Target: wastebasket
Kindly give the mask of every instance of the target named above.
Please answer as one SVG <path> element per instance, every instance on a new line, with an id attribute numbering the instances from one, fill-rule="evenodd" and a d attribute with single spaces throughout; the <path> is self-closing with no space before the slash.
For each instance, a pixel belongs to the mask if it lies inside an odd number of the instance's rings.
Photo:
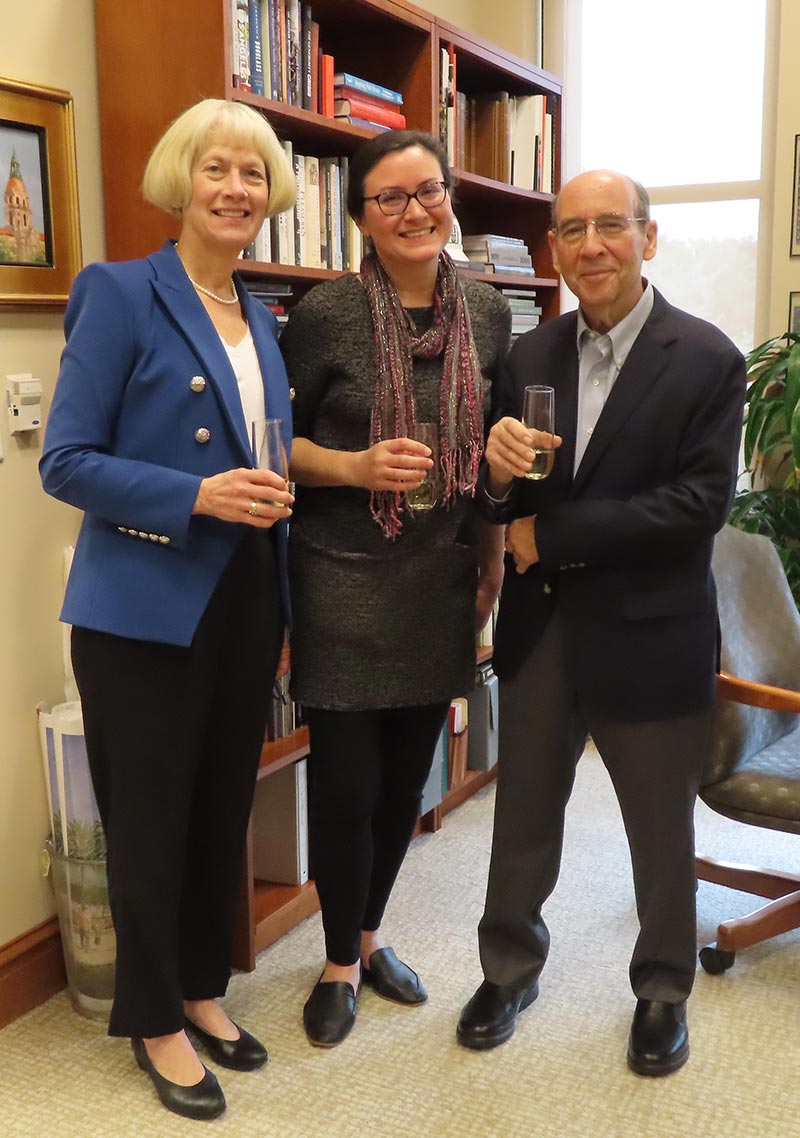
<path id="1" fill-rule="evenodd" d="M 91 1018 L 108 1018 L 113 994 L 116 946 L 109 904 L 105 857 L 106 843 L 90 778 L 80 703 L 74 701 L 38 709 L 44 768 L 50 811 L 51 832 L 43 856 L 43 872 L 52 877 L 70 995 L 73 1005 L 78 1012 Z"/>
<path id="2" fill-rule="evenodd" d="M 43 860 L 43 866 L 53 885 L 71 1003 L 77 1012 L 91 1019 L 109 1019 L 113 998 L 116 944 L 109 903 L 105 860 L 92 860 L 69 856 L 57 851 L 52 841 L 48 839 Z"/>

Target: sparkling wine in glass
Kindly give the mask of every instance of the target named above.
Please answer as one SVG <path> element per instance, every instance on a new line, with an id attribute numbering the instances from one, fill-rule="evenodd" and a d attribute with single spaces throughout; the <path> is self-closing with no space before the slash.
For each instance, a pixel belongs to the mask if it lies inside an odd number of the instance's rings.
<path id="1" fill-rule="evenodd" d="M 415 511 L 425 511 L 430 510 L 436 505 L 438 497 L 439 432 L 438 423 L 417 423 L 417 425 L 411 437 L 429 447 L 434 465 L 426 474 L 424 479 L 420 485 L 408 491 L 407 496 L 410 508 Z"/>
<path id="2" fill-rule="evenodd" d="M 549 447 L 534 446 L 534 459 L 530 470 L 524 477 L 535 480 L 541 480 L 547 477 L 553 469 L 555 453 L 552 437 L 554 433 L 554 388 L 550 386 L 533 385 L 525 387 L 523 405 L 522 420 L 525 426 L 551 435 L 551 443 Z"/>

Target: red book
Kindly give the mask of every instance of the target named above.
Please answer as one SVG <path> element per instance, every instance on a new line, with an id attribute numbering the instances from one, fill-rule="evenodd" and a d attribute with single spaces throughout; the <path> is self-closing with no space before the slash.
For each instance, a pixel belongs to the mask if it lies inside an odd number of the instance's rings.
<path id="1" fill-rule="evenodd" d="M 399 114 L 401 105 L 343 84 L 337 84 L 334 88 L 334 100 L 354 100 L 365 108 L 368 107 L 372 110 L 391 110 Z"/>
<path id="2" fill-rule="evenodd" d="M 386 104 L 381 106 L 379 100 L 363 100 L 354 96 L 349 96 L 345 98 L 339 98 L 334 101 L 334 115 L 338 117 L 354 117 L 384 125 L 394 129 L 404 130 L 406 126 L 406 118 L 402 113 Z"/>
<path id="3" fill-rule="evenodd" d="M 320 57 L 319 110 L 322 115 L 333 117 L 334 95 L 333 79 L 334 71 L 334 56 L 321 52 Z"/>

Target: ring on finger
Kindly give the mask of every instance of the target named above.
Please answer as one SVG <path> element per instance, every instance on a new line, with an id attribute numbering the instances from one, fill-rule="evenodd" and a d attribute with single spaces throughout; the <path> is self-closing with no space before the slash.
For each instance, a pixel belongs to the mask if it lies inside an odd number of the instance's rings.
<path id="1" fill-rule="evenodd" d="M 247 511 L 250 516 L 254 517 L 258 517 L 258 503 L 255 499 L 250 504 Z"/>

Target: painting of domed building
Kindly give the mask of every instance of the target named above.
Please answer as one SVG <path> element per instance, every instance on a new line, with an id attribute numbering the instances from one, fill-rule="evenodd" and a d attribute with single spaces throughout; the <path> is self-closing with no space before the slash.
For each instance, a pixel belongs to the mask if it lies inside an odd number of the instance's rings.
<path id="1" fill-rule="evenodd" d="M 11 147 L 7 178 L 2 193 L 2 206 L 0 210 L 0 264 L 47 264 L 46 236 L 43 228 L 44 210 L 38 148 L 27 146 L 26 169 L 18 156 L 19 144 L 29 140 L 19 137 L 23 132 L 0 128 L 0 157 Z M 0 166 L 0 188 L 4 171 Z M 31 171 L 27 182 L 25 175 Z"/>

